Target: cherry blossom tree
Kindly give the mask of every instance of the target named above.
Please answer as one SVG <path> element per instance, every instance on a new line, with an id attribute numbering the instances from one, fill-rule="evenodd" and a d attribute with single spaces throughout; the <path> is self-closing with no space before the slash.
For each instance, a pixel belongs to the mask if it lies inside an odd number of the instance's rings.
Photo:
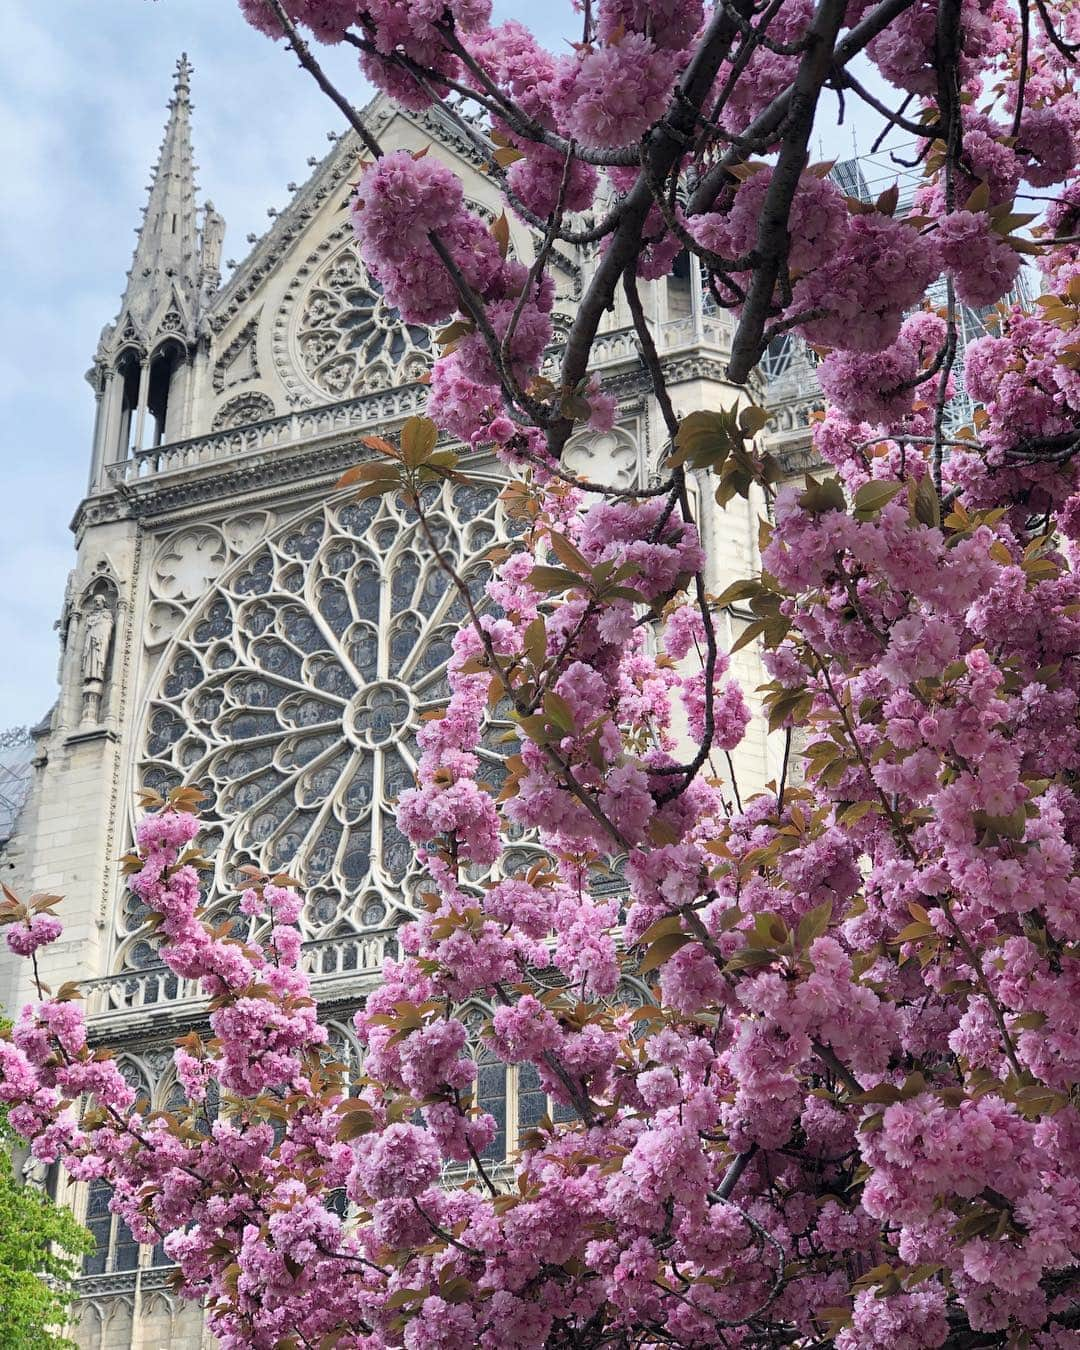
<path id="1" fill-rule="evenodd" d="M 1080 288 L 1076 5 L 1033 0 L 585 0 L 578 43 L 552 53 L 515 21 L 492 27 L 489 0 L 240 0 L 252 24 L 289 45 L 366 145 L 352 212 L 365 261 L 408 323 L 444 324 L 427 408 L 342 480 L 358 495 L 400 494 L 472 617 L 455 641 L 447 708 L 424 726 L 418 785 L 401 796 L 398 821 L 427 868 L 426 912 L 401 932 L 403 952 L 355 1019 L 367 1056 L 358 1083 L 334 1060 L 299 963 L 299 897 L 287 878 L 249 875 L 233 930 L 202 921 L 196 785 L 147 803 L 128 880 L 157 922 L 165 962 L 206 991 L 210 1034 L 191 1033 L 174 1052 L 188 1108 L 149 1114 L 105 1050 L 90 1050 L 75 987 L 42 992 L 0 1047 L 0 1097 L 39 1158 L 114 1184 L 114 1205 L 141 1241 L 161 1241 L 226 1347 L 871 1347 L 1076 1346 L 1080 1332 L 1080 577 Z M 748 401 L 676 417 L 638 290 L 686 250 L 735 325 L 728 375 L 741 386 L 773 338 L 795 332 L 819 348 L 827 411 L 813 432 L 825 473 L 786 487 L 756 439 L 765 415 Z M 615 402 L 589 370 L 597 327 L 622 288 L 670 441 L 661 477 L 615 492 L 566 471 L 560 453 L 574 428 L 610 426 Z M 439 103 L 485 158 L 510 212 L 532 228 L 534 256 L 510 257 L 505 217 L 490 226 L 436 156 L 384 151 L 321 67 L 312 42 L 352 44 L 366 78 L 411 109 Z M 495 448 L 510 475 L 504 498 L 519 527 L 481 597 L 441 554 L 431 494 L 467 471 L 447 443 Z M 903 216 L 895 187 L 870 205 L 848 198 L 807 153 L 814 127 L 850 102 L 914 141 L 924 184 Z M 463 1007 L 492 1007 L 483 1035 L 497 1060 L 529 1069 L 555 1105 L 505 1168 L 488 1161 L 496 1123 L 480 1106 Z M 751 718 L 718 637 L 717 616 L 734 603 L 752 611 L 737 643 L 761 642 L 769 680 L 761 693 L 784 767 L 764 791 L 742 794 L 726 767 Z M 767 502 L 759 573 L 711 595 L 690 480 L 725 503 L 754 491 Z M 586 246 L 595 258 L 566 338 L 553 348 L 551 255 L 559 244 Z M 52 897 L 6 899 L 9 946 L 32 959 L 60 931 Z M 953 422 L 959 304 L 999 307 L 961 373 L 978 410 L 969 426 Z M 494 712 L 513 719 L 519 743 L 498 801 L 478 777 L 477 746 Z M 1029 311 L 1002 302 L 1028 253 L 1046 291 Z M 548 860 L 523 875 L 506 864 L 510 832 L 532 830 Z M 625 858 L 625 905 L 596 893 L 596 874 Z M 653 993 L 638 1007 L 621 994 L 628 975 Z M 923 307 L 927 285 L 944 276 L 946 304 Z"/>

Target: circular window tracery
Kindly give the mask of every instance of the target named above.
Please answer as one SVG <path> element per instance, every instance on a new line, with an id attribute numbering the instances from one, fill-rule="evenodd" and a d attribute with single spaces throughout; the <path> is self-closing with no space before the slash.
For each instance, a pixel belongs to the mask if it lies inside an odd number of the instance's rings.
<path id="1" fill-rule="evenodd" d="M 335 501 L 280 529 L 220 576 L 167 650 L 144 721 L 140 782 L 161 792 L 185 782 L 206 792 L 204 845 L 215 851 L 209 903 L 234 895 L 243 883 L 236 869 L 249 863 L 267 871 L 289 871 L 305 890 L 304 937 L 315 938 L 392 925 L 408 911 L 418 874 L 414 849 L 394 825 L 394 800 L 414 783 L 419 725 L 449 697 L 446 670 L 453 636 L 467 619 L 467 609 L 422 541 L 414 515 L 397 499 L 388 497 L 360 502 Z M 484 608 L 490 565 L 478 556 L 505 529 L 496 484 L 445 485 L 429 507 L 432 530 L 465 579 L 477 608 Z M 481 778 L 497 787 L 503 777 L 505 723 L 495 721 L 486 733 Z M 137 932 L 146 914 L 138 903 L 130 903 L 120 922 L 125 935 Z M 125 964 L 146 964 L 145 937 L 131 942 Z"/>
<path id="2" fill-rule="evenodd" d="M 419 380 L 431 366 L 431 331 L 424 326 L 405 324 L 396 310 L 384 301 L 378 282 L 367 273 L 355 244 L 350 241 L 329 259 L 315 275 L 297 306 L 294 338 L 304 374 L 316 387 L 336 400 Z"/>

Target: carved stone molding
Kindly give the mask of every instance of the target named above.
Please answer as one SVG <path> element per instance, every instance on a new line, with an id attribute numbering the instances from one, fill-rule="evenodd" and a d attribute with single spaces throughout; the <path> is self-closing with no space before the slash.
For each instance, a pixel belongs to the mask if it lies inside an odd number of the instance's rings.
<path id="1" fill-rule="evenodd" d="M 238 555 L 245 553 L 270 531 L 275 521 L 274 513 L 267 510 L 257 510 L 238 513 L 226 519 L 221 527 L 226 543 L 233 554 Z"/>
<path id="2" fill-rule="evenodd" d="M 260 377 L 257 348 L 257 332 L 260 314 L 256 314 L 241 330 L 225 349 L 215 363 L 212 376 L 214 391 L 220 396 L 226 389 Z"/>
<path id="3" fill-rule="evenodd" d="M 212 526 L 201 526 L 181 530 L 167 537 L 158 548 L 150 573 L 150 586 L 159 599 L 181 603 L 190 601 L 203 594 L 224 568 L 228 560 L 228 550 L 221 532 Z"/>
<path id="4" fill-rule="evenodd" d="M 616 426 L 609 431 L 599 433 L 586 430 L 575 434 L 568 442 L 563 453 L 563 465 L 568 471 L 594 482 L 619 489 L 627 489 L 639 482 L 642 469 L 637 441 L 630 431 L 624 427 Z"/>
<path id="5" fill-rule="evenodd" d="M 153 649 L 161 646 L 171 637 L 185 616 L 185 608 L 169 601 L 155 600 L 148 606 L 144 630 L 144 639 L 147 647 Z"/>
<path id="6" fill-rule="evenodd" d="M 250 391 L 229 399 L 219 408 L 214 417 L 211 428 L 213 432 L 237 428 L 267 420 L 274 417 L 276 411 L 272 400 L 267 394 L 255 391 Z"/>

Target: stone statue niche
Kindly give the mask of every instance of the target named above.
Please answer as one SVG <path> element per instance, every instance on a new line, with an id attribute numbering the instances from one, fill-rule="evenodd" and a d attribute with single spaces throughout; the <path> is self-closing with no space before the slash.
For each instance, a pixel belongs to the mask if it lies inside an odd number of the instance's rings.
<path id="1" fill-rule="evenodd" d="M 78 651 L 81 698 L 81 730 L 100 725 L 107 706 L 104 696 L 111 674 L 114 639 L 118 606 L 118 595 L 114 584 L 109 579 L 99 578 L 85 591 L 79 609 L 79 647 Z"/>

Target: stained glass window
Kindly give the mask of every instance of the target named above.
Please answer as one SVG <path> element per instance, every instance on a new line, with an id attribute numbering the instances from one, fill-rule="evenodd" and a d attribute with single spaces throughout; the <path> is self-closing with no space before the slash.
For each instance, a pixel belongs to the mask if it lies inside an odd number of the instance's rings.
<path id="1" fill-rule="evenodd" d="M 453 637 L 468 618 L 466 604 L 448 583 L 411 510 L 390 496 L 361 502 L 336 500 L 288 523 L 219 577 L 167 650 L 144 723 L 140 780 L 162 791 L 181 783 L 198 785 L 207 795 L 203 814 L 216 862 L 209 900 L 228 895 L 241 880 L 235 868 L 247 864 L 296 876 L 307 896 L 302 928 L 309 939 L 392 925 L 410 908 L 420 874 L 413 846 L 395 829 L 394 802 L 413 782 L 419 751 L 415 738 L 424 718 L 444 704 L 449 692 L 445 671 Z M 495 483 L 446 484 L 428 505 L 432 532 L 469 586 L 475 604 L 483 609 L 490 566 L 480 555 L 506 529 Z M 501 777 L 505 723 L 495 720 L 481 749 L 482 776 L 496 784 Z M 135 933 L 143 916 L 134 902 L 121 913 L 121 935 Z M 135 937 L 125 951 L 124 964 L 147 964 Z"/>

